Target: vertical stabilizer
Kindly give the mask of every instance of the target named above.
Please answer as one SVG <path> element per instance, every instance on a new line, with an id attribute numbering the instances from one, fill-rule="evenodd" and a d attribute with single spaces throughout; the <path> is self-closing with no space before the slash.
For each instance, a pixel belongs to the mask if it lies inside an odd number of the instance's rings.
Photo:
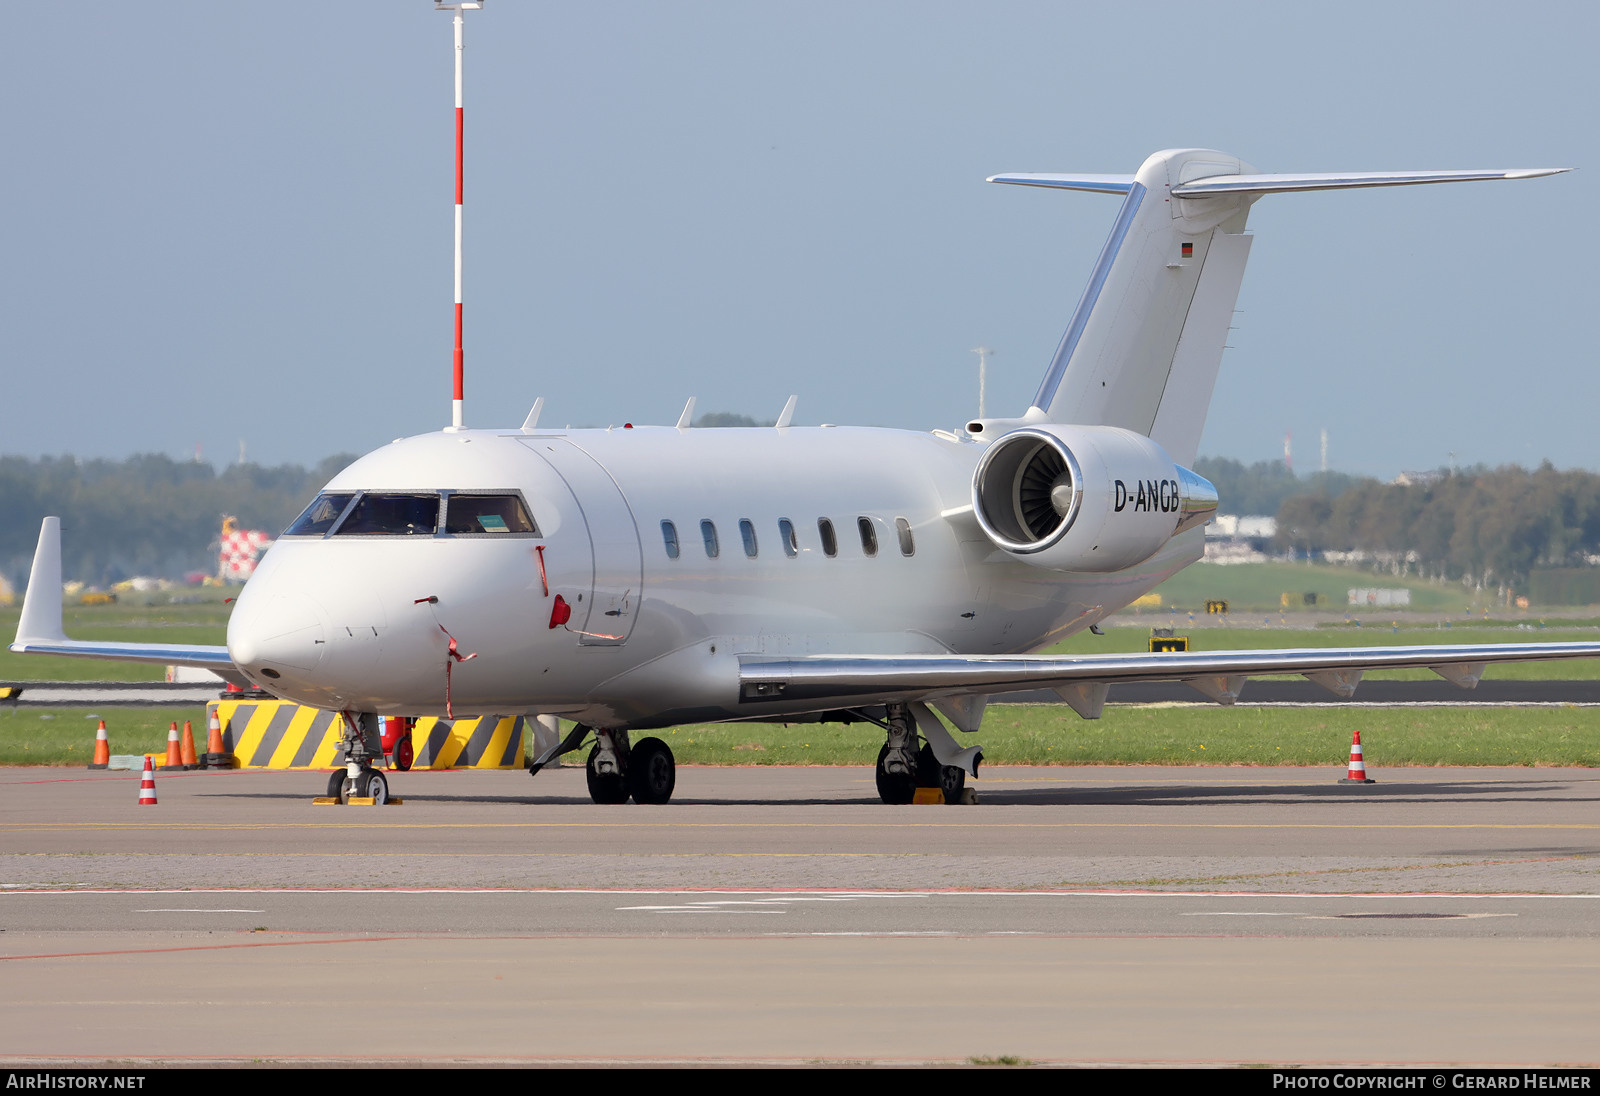
<path id="1" fill-rule="evenodd" d="M 1035 399 L 1020 422 L 1115 426 L 1153 438 L 1181 466 L 1194 462 L 1249 252 L 1251 237 L 1244 232 L 1249 206 L 1264 194 L 1533 178 L 1566 172 L 1563 168 L 1260 174 L 1233 156 L 1212 150 L 1186 149 L 1161 151 L 1149 157 L 1134 176 L 1067 174 L 1008 174 L 991 177 L 994 182 L 1123 195 L 1123 205 Z"/>
<path id="2" fill-rule="evenodd" d="M 1036 421 L 1122 427 L 1155 438 L 1179 464 L 1193 463 L 1249 251 L 1250 237 L 1244 233 L 1247 212 L 1257 193 L 1237 193 L 1185 200 L 1170 195 L 1172 187 L 1208 177 L 1250 175 L 1255 170 L 1221 151 L 1167 150 L 1150 156 L 1122 190 L 1106 184 L 1093 189 L 1125 193 L 1122 208 L 1027 417 Z M 1048 176 L 997 176 L 995 181 L 1061 186 Z M 1070 189 L 1090 189 L 1074 179 Z"/>

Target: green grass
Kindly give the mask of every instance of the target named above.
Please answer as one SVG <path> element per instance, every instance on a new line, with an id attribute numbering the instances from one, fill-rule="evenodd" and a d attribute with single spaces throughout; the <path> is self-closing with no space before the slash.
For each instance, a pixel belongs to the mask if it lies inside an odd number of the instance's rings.
<path id="1" fill-rule="evenodd" d="M 112 754 L 164 753 L 170 722 L 192 721 L 197 749 L 205 751 L 206 719 L 204 707 L 144 708 L 106 708 L 93 709 L 58 709 L 0 708 L 0 765 L 87 765 L 92 758 L 98 718 L 106 720 Z"/>
<path id="2" fill-rule="evenodd" d="M 989 709 L 981 733 L 961 738 L 984 745 L 986 764 L 1058 765 L 1213 764 L 1342 766 L 1347 760 L 1352 731 L 1361 730 L 1368 766 L 1542 765 L 1547 766 L 1600 766 L 1600 708 L 1375 708 L 1328 706 L 1312 708 L 1110 705 L 1101 720 L 1084 721 L 1064 705 L 995 705 Z M 872 765 L 883 737 L 874 725 L 730 723 L 679 727 L 644 733 L 666 740 L 680 763 L 715 765 Z M 0 764 L 83 765 L 92 754 L 96 718 L 106 719 L 113 754 L 163 752 L 170 720 L 193 720 L 198 748 L 203 748 L 204 708 L 19 710 L 0 710 Z"/>
<path id="3" fill-rule="evenodd" d="M 1292 611 L 1304 608 L 1302 594 L 1316 592 L 1319 609 L 1343 610 L 1350 587 L 1410 588 L 1413 611 L 1442 612 L 1464 612 L 1483 607 L 1482 597 L 1458 583 L 1435 584 L 1415 577 L 1398 578 L 1351 567 L 1272 562 L 1236 565 L 1209 564 L 1202 562 L 1190 566 L 1157 588 L 1165 607 L 1175 606 L 1182 610 L 1203 611 L 1207 600 L 1227 600 L 1233 613 L 1277 611 L 1282 607 L 1282 594 L 1289 593 Z M 1381 615 L 1391 610 L 1362 608 L 1360 613 Z"/>
<path id="4" fill-rule="evenodd" d="M 205 596 L 216 596 L 219 600 L 184 604 L 144 604 L 138 595 L 125 595 L 118 604 L 103 606 L 66 605 L 62 618 L 67 634 L 76 639 L 218 645 L 224 643 L 231 604 L 223 604 L 219 597 L 236 595 L 237 590 L 204 589 Z M 164 679 L 164 667 L 131 663 L 15 654 L 5 649 L 15 634 L 20 607 L 0 608 L 0 681 L 62 681 L 85 680 L 124 681 L 159 681 Z"/>

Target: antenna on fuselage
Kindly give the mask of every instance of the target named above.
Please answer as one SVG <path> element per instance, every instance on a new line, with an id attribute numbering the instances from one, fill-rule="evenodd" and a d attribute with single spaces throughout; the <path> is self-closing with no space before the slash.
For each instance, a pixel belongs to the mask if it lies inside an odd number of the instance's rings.
<path id="1" fill-rule="evenodd" d="M 464 383 L 464 361 L 462 335 L 462 230 L 464 122 L 463 97 L 464 10 L 481 10 L 484 0 L 435 0 L 435 10 L 453 12 L 455 72 L 455 120 L 456 124 L 454 242 L 454 325 L 452 430 L 463 429 Z"/>

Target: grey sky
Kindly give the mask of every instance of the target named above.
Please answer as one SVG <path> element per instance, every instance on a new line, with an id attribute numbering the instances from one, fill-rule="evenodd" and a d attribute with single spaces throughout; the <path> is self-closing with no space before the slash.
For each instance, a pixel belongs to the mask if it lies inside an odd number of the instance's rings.
<path id="1" fill-rule="evenodd" d="M 774 418 L 791 391 L 800 394 L 798 421 L 951 427 L 976 411 L 976 344 L 991 345 L 990 413 L 1019 413 L 1031 398 L 1116 210 L 1116 198 L 984 185 L 999 171 L 1129 172 L 1160 147 L 1217 146 L 1269 170 L 1572 166 L 1577 174 L 1526 182 L 1266 197 L 1250 215 L 1256 243 L 1201 453 L 1253 461 L 1277 456 L 1292 429 L 1298 469 L 1315 467 L 1319 428 L 1329 429 L 1334 468 L 1383 475 L 1448 461 L 1600 467 L 1594 420 L 1600 390 L 1590 336 L 1598 276 L 1582 254 L 1596 155 L 1596 5 L 1326 4 L 535 3 L 493 0 L 467 24 L 467 424 L 516 425 L 539 394 L 549 423 L 672 422 L 691 393 L 701 406 Z M 0 48 L 5 148 L 0 453 L 121 456 L 146 450 L 229 460 L 244 437 L 252 460 L 306 462 L 445 425 L 449 414 L 452 164 L 450 17 L 417 0 L 322 5 L 80 2 L 18 6 Z"/>

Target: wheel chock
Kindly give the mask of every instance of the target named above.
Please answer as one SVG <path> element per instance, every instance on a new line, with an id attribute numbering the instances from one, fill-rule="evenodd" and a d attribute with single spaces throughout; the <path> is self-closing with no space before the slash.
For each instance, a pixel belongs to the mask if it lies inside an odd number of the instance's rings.
<path id="1" fill-rule="evenodd" d="M 312 801 L 312 805 L 348 805 L 371 806 L 376 804 L 372 797 L 351 797 L 345 802 L 336 797 L 325 797 L 315 797 Z M 403 798 L 390 796 L 385 805 L 403 805 Z"/>
<path id="2" fill-rule="evenodd" d="M 935 787 L 917 787 L 912 798 L 912 804 L 925 805 L 945 805 L 945 799 L 943 789 Z"/>

